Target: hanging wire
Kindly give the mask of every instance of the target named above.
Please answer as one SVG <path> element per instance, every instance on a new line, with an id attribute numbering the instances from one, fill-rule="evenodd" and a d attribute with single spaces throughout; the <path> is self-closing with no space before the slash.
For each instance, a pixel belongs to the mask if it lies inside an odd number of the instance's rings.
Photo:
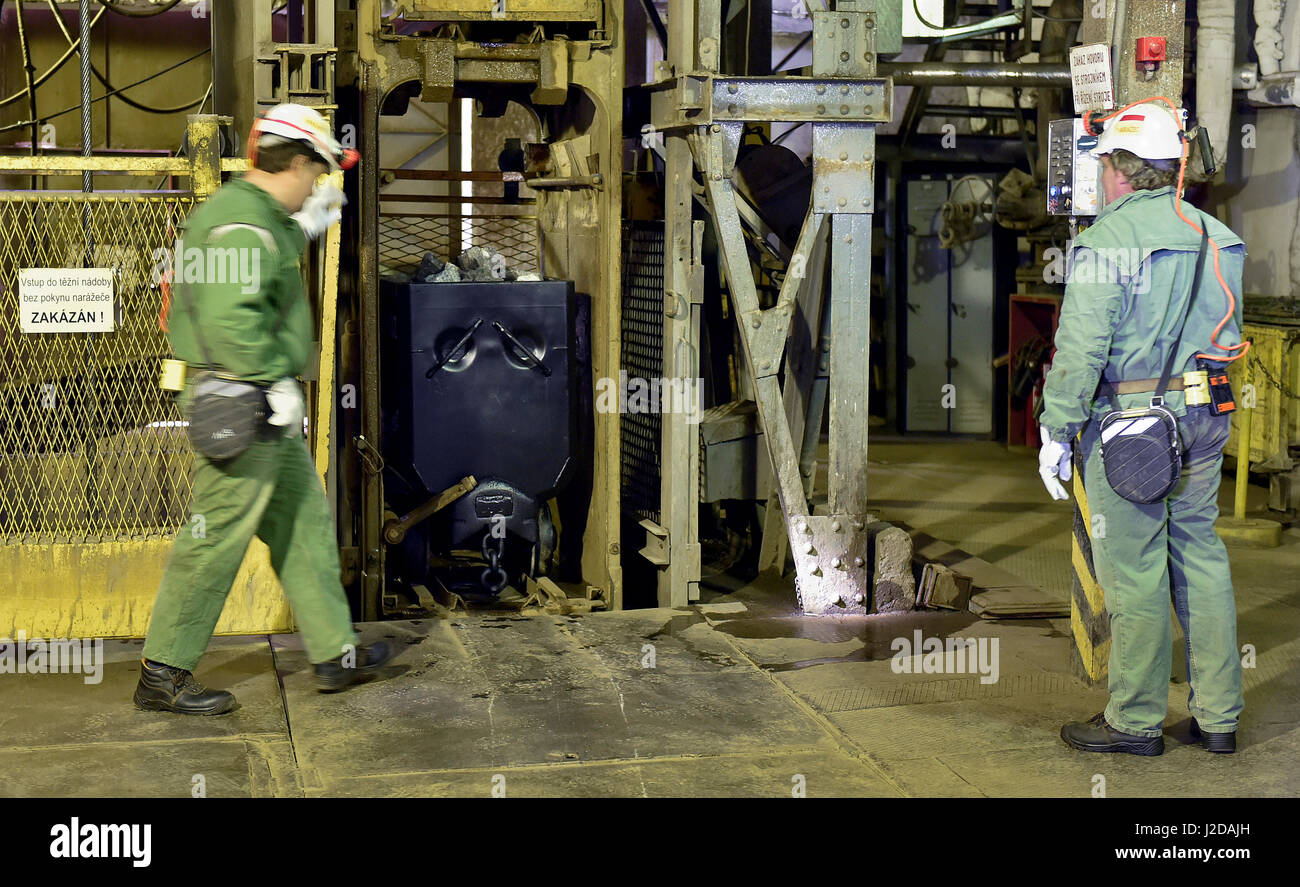
<path id="1" fill-rule="evenodd" d="M 39 87 L 59 70 L 77 50 L 80 43 L 79 39 L 76 46 L 70 48 L 48 69 L 33 81 L 33 88 Z M 0 108 L 17 101 L 27 95 L 28 90 L 24 89 L 0 100 Z M 107 11 L 100 9 L 90 23 L 91 29 Z"/>
<path id="2" fill-rule="evenodd" d="M 944 31 L 944 24 L 936 25 L 928 21 L 922 14 L 919 8 L 918 0 L 912 0 L 912 4 L 915 15 L 919 22 L 931 30 Z"/>
<path id="3" fill-rule="evenodd" d="M 155 114 L 175 114 L 188 109 L 205 100 L 206 94 L 200 99 L 169 108 L 160 108 L 139 102 L 123 94 L 117 94 L 123 91 L 116 89 L 91 61 L 90 69 L 102 85 L 119 100 L 130 106 L 142 111 Z M 70 33 L 59 14 L 55 0 L 46 0 L 54 16 L 55 20 L 70 46 L 75 48 L 75 44 L 79 44 Z M 123 87 L 127 89 L 132 87 Z"/>
<path id="4" fill-rule="evenodd" d="M 23 0 L 16 0 L 17 27 L 24 70 L 26 78 L 31 130 L 30 137 L 30 154 L 34 157 L 37 153 L 39 139 L 36 98 L 35 90 L 33 84 L 33 76 L 34 68 L 31 60 L 30 49 L 26 36 Z M 36 189 L 36 176 L 32 175 L 30 182 L 31 191 Z"/>
<path id="5" fill-rule="evenodd" d="M 132 88 L 161 76 L 210 52 L 210 49 L 206 48 L 153 74 L 92 99 L 92 102 L 98 102 L 114 96 L 121 91 Z M 49 120 L 80 109 L 80 103 L 47 115 L 43 115 L 40 122 Z M 0 127 L 0 132 L 18 129 L 31 124 L 32 120 L 25 120 Z M 201 98 L 185 105 L 182 109 L 199 104 L 206 99 Z"/>
<path id="6" fill-rule="evenodd" d="M 1077 23 L 1083 21 L 1082 17 L 1077 18 L 1069 17 L 1062 17 L 1052 16 L 1039 11 L 1031 5 L 1030 8 L 1031 14 L 1036 17 L 1049 21 L 1069 23 Z"/>
<path id="7" fill-rule="evenodd" d="M 96 0 L 100 6 L 107 10 L 119 15 L 131 18 L 147 18 L 157 16 L 169 11 L 178 5 L 182 0 L 173 0 L 165 6 L 153 9 L 149 11 L 132 11 L 120 8 L 114 3 L 108 2 L 108 0 Z"/>

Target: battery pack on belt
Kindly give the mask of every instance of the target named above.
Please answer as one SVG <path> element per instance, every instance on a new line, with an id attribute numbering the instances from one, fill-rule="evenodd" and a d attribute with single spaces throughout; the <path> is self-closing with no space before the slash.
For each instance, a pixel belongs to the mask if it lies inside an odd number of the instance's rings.
<path id="1" fill-rule="evenodd" d="M 1236 410 L 1236 405 L 1227 372 L 1223 365 L 1198 357 L 1198 369 L 1206 373 L 1211 409 L 1216 415 L 1223 415 Z"/>

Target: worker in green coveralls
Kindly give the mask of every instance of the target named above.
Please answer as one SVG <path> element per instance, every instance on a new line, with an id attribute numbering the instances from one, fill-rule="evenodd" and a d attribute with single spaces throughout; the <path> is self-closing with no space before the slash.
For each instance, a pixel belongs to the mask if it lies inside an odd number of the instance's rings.
<path id="1" fill-rule="evenodd" d="M 1174 203 L 1183 136 L 1173 115 L 1160 104 L 1145 101 L 1113 115 L 1092 152 L 1100 156 L 1105 205 L 1092 225 L 1075 240 L 1052 366 L 1044 384 L 1039 473 L 1053 498 L 1065 499 L 1075 435 L 1093 526 L 1089 528 L 1095 574 L 1110 617 L 1109 702 L 1102 714 L 1061 728 L 1062 740 L 1081 751 L 1158 755 L 1164 751 L 1163 731 L 1171 672 L 1171 599 L 1185 637 L 1193 733 L 1210 752 L 1233 752 L 1243 703 L 1234 593 L 1226 550 L 1215 530 L 1223 448 L 1229 436 L 1229 417 L 1193 394 L 1197 389 L 1197 354 L 1218 344 L 1214 332 L 1240 343 L 1244 241 L 1217 220 L 1178 200 L 1182 216 L 1206 229 L 1219 257 L 1207 250 L 1195 299 L 1189 302 L 1201 247 L 1201 232 L 1179 216 Z M 1165 499 L 1141 505 L 1118 494 L 1108 481 L 1102 458 L 1101 418 L 1112 409 L 1147 408 L 1172 349 L 1176 349 L 1164 405 L 1177 416 L 1181 443 L 1181 478 Z"/>
<path id="2" fill-rule="evenodd" d="M 206 262 L 176 274 L 175 302 L 170 312 L 169 334 L 175 355 L 192 370 L 206 366 L 264 389 L 267 413 L 246 451 L 218 463 L 196 452 L 191 522 L 179 532 L 155 602 L 134 701 L 139 709 L 217 716 L 236 706 L 231 692 L 205 688 L 192 674 L 207 647 L 249 544 L 255 535 L 268 545 L 272 563 L 291 605 L 319 690 L 338 690 L 381 666 L 391 655 L 386 644 L 358 645 L 342 584 L 331 511 L 304 440 L 304 401 L 298 377 L 312 358 L 314 330 L 298 261 L 306 245 L 340 218 L 343 195 L 334 185 L 316 183 L 320 175 L 355 165 L 357 152 L 341 148 L 323 115 L 303 105 L 277 105 L 255 123 L 249 142 L 250 170 L 219 190 L 187 219 L 174 268 L 195 250 L 238 259 L 236 263 Z M 188 391 L 180 398 L 183 412 L 189 407 Z M 223 273 L 238 266 L 240 275 Z"/>

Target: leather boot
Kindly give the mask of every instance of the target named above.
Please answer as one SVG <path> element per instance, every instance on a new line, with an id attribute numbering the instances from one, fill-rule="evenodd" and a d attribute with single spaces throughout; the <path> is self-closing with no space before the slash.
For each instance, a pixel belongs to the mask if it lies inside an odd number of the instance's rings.
<path id="1" fill-rule="evenodd" d="M 332 692 L 345 688 L 363 677 L 376 671 L 393 657 L 393 652 L 385 642 L 379 641 L 373 644 L 357 646 L 354 663 L 349 667 L 343 665 L 343 655 L 323 663 L 313 665 L 317 689 L 321 692 Z"/>
<path id="2" fill-rule="evenodd" d="M 196 680 L 191 672 L 142 659 L 141 675 L 134 696 L 134 702 L 137 709 L 199 715 L 220 715 L 228 712 L 235 707 L 235 697 L 230 692 L 219 690 L 210 690 Z"/>
<path id="3" fill-rule="evenodd" d="M 1192 737 L 1197 740 L 1202 747 L 1213 753 L 1231 754 L 1236 752 L 1236 731 L 1225 733 L 1207 733 L 1201 730 L 1197 721 L 1193 718 L 1190 723 L 1190 732 Z"/>
<path id="4" fill-rule="evenodd" d="M 1149 737 L 1120 732 L 1107 723 L 1102 712 L 1085 722 L 1068 724 L 1060 730 L 1061 738 L 1072 747 L 1081 751 L 1123 753 L 1145 756 L 1158 756 L 1164 752 L 1164 736 Z"/>

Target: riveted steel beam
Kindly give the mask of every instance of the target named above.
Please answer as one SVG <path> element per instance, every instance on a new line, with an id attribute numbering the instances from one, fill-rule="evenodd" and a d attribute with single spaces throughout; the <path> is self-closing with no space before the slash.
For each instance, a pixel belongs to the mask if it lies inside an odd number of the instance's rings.
<path id="1" fill-rule="evenodd" d="M 651 95 L 651 118 L 655 130 L 668 130 L 733 122 L 823 122 L 886 123 L 892 118 L 892 85 L 888 78 L 763 78 L 723 77 L 693 73 L 660 84 Z"/>

